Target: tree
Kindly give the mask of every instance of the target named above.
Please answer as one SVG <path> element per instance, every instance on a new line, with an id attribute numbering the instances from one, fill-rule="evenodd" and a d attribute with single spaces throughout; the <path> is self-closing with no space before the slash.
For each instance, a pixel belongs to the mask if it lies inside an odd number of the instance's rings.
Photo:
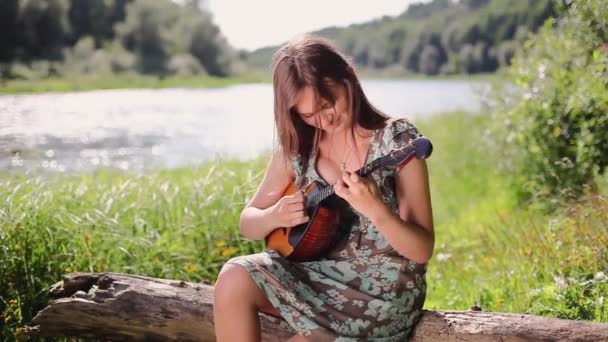
<path id="1" fill-rule="evenodd" d="M 0 32 L 3 32 L 0 35 L 0 62 L 7 62 L 12 60 L 15 54 L 18 38 L 18 27 L 17 25 L 18 21 L 19 7 L 18 0 L 4 0 L 0 2 Z"/>
<path id="2" fill-rule="evenodd" d="M 433 32 L 427 29 L 423 28 L 417 33 L 414 41 L 403 50 L 404 65 L 406 68 L 415 72 L 419 72 L 431 74 L 437 74 L 442 66 L 447 60 L 447 55 L 441 43 L 441 36 L 438 32 Z"/>
<path id="3" fill-rule="evenodd" d="M 439 71 L 441 67 L 439 57 L 439 52 L 437 48 L 433 45 L 427 44 L 422 51 L 419 62 L 419 71 L 425 74 L 432 75 L 436 75 Z"/>
<path id="4" fill-rule="evenodd" d="M 114 38 L 114 24 L 124 20 L 126 13 L 126 6 L 128 2 L 133 0 L 88 0 L 86 1 L 72 0 L 69 8 L 68 15 L 71 29 L 70 32 L 70 44 L 73 44 L 83 37 L 88 35 L 94 38 L 95 48 L 100 48 L 105 40 L 110 40 Z"/>
<path id="5" fill-rule="evenodd" d="M 231 60 L 231 50 L 223 36 L 222 37 L 218 27 L 213 24 L 209 16 L 201 16 L 196 22 L 189 44 L 189 52 L 198 59 L 198 60 L 210 75 L 219 76 L 227 76 L 231 72 L 230 68 Z"/>
<path id="6" fill-rule="evenodd" d="M 34 58 L 52 59 L 56 60 L 61 58 L 61 51 L 64 45 L 68 28 L 67 17 L 66 11 L 68 7 L 67 0 L 23 0 L 20 4 L 19 18 L 17 24 L 20 34 L 18 40 L 20 45 L 23 49 L 22 57 L 27 59 Z"/>
<path id="7" fill-rule="evenodd" d="M 165 0 L 151 0 L 141 1 L 131 2 L 127 7 L 125 22 L 118 24 L 116 30 L 119 38 L 127 50 L 131 51 L 135 54 L 139 71 L 146 73 L 158 73 L 163 74 L 166 70 L 166 64 L 171 53 L 171 47 L 172 43 L 169 39 L 168 34 L 168 27 L 175 24 L 178 18 L 177 9 L 177 5 Z"/>

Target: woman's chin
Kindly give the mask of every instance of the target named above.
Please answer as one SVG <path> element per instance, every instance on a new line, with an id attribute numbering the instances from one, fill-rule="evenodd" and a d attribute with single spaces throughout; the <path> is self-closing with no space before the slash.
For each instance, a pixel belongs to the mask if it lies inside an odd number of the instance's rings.
<path id="1" fill-rule="evenodd" d="M 333 133 L 338 133 L 344 131 L 346 127 L 343 126 L 345 125 L 330 125 L 322 128 L 326 133 L 335 134 Z"/>

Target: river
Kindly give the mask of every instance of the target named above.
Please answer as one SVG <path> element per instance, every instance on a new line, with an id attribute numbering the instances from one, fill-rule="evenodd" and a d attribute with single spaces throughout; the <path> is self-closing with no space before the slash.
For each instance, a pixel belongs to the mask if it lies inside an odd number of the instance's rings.
<path id="1" fill-rule="evenodd" d="M 0 95 L 0 170 L 38 170 L 64 172 L 75 172 L 93 170 L 101 166 L 137 171 L 152 167 L 173 167 L 196 164 L 213 158 L 250 158 L 271 148 L 273 140 L 273 101 L 271 84 L 243 84 L 219 88 L 120 89 L 78 92 L 6 95 Z M 457 110 L 480 111 L 483 97 L 490 85 L 484 81 L 420 80 L 363 80 L 362 85 L 370 101 L 377 107 L 391 116 L 409 118 L 415 122 L 419 118 L 443 112 Z"/>

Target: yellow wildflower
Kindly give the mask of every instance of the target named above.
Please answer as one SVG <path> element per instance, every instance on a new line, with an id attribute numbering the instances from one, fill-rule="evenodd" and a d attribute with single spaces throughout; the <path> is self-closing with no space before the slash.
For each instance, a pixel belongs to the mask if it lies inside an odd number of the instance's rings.
<path id="1" fill-rule="evenodd" d="M 198 265 L 193 263 L 188 263 L 185 265 L 185 269 L 189 271 L 193 272 L 198 270 Z"/>
<path id="2" fill-rule="evenodd" d="M 238 249 L 234 247 L 230 247 L 228 248 L 223 250 L 222 252 L 222 256 L 229 256 L 235 254 L 238 250 Z"/>
<path id="3" fill-rule="evenodd" d="M 553 131 L 553 135 L 554 137 L 558 137 L 561 133 L 561 128 L 559 127 L 554 127 Z"/>

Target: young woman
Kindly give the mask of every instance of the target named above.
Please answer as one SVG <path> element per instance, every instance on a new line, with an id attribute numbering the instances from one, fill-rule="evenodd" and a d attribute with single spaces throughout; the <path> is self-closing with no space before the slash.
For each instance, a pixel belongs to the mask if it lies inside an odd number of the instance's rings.
<path id="1" fill-rule="evenodd" d="M 284 318 L 296 333 L 289 341 L 405 341 L 421 314 L 426 292 L 425 272 L 435 244 L 427 168 L 424 160 L 414 159 L 403 167 L 384 167 L 363 178 L 352 172 L 421 135 L 413 124 L 405 119 L 391 119 L 372 106 L 366 98 L 352 65 L 329 41 L 307 34 L 292 40 L 280 48 L 272 58 L 275 117 L 278 142 L 263 180 L 240 216 L 240 232 L 249 239 L 262 239 L 276 228 L 294 226 L 310 220 L 305 210 L 305 193 L 284 196 L 286 188 L 295 181 L 303 190 L 313 181 L 327 186 L 334 183 L 344 236 L 326 256 L 314 261 L 296 262 L 285 259 L 276 252 L 268 249 L 260 253 L 233 258 L 224 265 L 216 281 L 214 310 L 215 328 L 218 341 L 258 341 L 260 337 L 259 311 Z"/>

